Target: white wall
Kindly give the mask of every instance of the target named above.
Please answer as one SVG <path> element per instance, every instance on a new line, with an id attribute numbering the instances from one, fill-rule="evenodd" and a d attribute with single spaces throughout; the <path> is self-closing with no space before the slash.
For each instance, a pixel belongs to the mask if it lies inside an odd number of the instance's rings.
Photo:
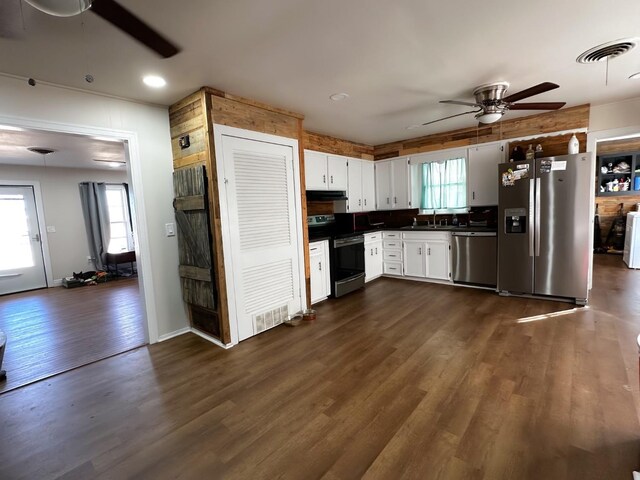
<path id="1" fill-rule="evenodd" d="M 3 180 L 22 181 L 39 181 L 43 203 L 43 212 L 40 212 L 46 225 L 55 227 L 56 233 L 40 232 L 47 236 L 53 279 L 58 281 L 74 272 L 93 270 L 93 265 L 87 263 L 87 258 L 90 254 L 81 204 L 78 183 L 86 181 L 113 183 L 128 183 L 126 169 L 108 170 L 65 168 L 47 168 L 30 166 L 0 165 L 0 184 Z"/>
<path id="2" fill-rule="evenodd" d="M 110 129 L 133 133 L 138 151 L 133 155 L 134 169 L 139 169 L 140 184 L 133 182 L 134 195 L 143 197 L 143 205 L 136 214 L 137 220 L 144 220 L 146 236 L 138 244 L 139 249 L 148 246 L 148 252 L 140 251 L 141 260 L 146 266 L 142 271 L 142 290 L 146 298 L 145 308 L 148 318 L 150 341 L 187 327 L 188 323 L 185 306 L 182 300 L 178 272 L 178 250 L 176 237 L 165 237 L 163 224 L 175 221 L 172 205 L 173 192 L 172 183 L 172 158 L 168 112 L 166 108 L 150 106 L 85 92 L 42 84 L 32 87 L 24 80 L 0 75 L 0 116 L 4 120 L 13 118 L 22 119 L 26 122 L 46 123 L 59 125 L 59 130 L 64 131 L 67 125 L 85 126 L 108 134 Z"/>
<path id="3" fill-rule="evenodd" d="M 640 126 L 640 97 L 618 102 L 600 105 L 590 106 L 589 132 L 596 132 L 606 130 L 622 129 L 628 127 Z"/>

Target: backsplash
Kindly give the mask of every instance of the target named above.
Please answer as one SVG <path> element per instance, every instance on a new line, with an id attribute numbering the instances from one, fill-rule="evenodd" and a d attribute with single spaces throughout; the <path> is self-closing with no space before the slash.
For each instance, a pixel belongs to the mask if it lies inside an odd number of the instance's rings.
<path id="1" fill-rule="evenodd" d="M 421 224 L 429 222 L 433 222 L 433 214 L 420 214 L 418 209 L 410 209 L 406 210 L 384 211 L 369 212 L 370 223 L 384 223 L 385 227 L 389 227 L 394 228 L 412 225 L 414 217 Z M 497 206 L 472 208 L 468 214 L 457 214 L 458 222 L 467 224 L 471 221 L 477 222 L 486 221 L 489 227 L 497 227 Z M 436 222 L 445 221 L 449 225 L 451 225 L 453 214 L 436 214 Z"/>

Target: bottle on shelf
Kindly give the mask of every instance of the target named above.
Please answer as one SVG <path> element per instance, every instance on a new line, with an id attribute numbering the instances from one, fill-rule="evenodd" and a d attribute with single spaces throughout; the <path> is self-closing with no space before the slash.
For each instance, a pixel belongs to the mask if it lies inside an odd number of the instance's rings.
<path id="1" fill-rule="evenodd" d="M 535 150 L 534 155 L 536 159 L 544 157 L 542 145 L 541 144 L 537 144 L 535 148 Z"/>
<path id="2" fill-rule="evenodd" d="M 535 152 L 532 144 L 530 144 L 527 150 L 525 156 L 526 160 L 533 160 L 535 157 Z"/>

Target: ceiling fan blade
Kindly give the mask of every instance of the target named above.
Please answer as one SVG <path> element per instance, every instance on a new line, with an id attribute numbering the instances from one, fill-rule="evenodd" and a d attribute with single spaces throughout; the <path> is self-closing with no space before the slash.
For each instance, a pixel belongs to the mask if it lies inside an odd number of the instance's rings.
<path id="1" fill-rule="evenodd" d="M 471 114 L 479 113 L 483 109 L 477 109 L 479 110 L 475 110 L 461 113 L 445 117 L 432 121 L 421 124 L 423 126 L 424 126 L 438 122 L 448 119 L 464 115 Z"/>
<path id="2" fill-rule="evenodd" d="M 444 100 L 439 102 L 439 103 L 448 104 L 460 105 L 467 106 L 475 107 L 479 105 L 478 104 L 469 102 L 466 102 L 454 100 Z"/>
<path id="3" fill-rule="evenodd" d="M 128 10 L 113 0 L 93 0 L 90 10 L 149 48 L 164 58 L 168 58 L 178 53 L 181 50 L 155 30 L 149 26 Z"/>
<path id="4" fill-rule="evenodd" d="M 554 89 L 559 88 L 559 85 L 549 82 L 544 82 L 539 84 L 503 98 L 504 102 L 512 103 L 533 96 L 549 91 Z"/>
<path id="5" fill-rule="evenodd" d="M 562 108 L 567 102 L 533 102 L 531 103 L 516 103 L 509 106 L 509 110 L 556 110 Z"/>

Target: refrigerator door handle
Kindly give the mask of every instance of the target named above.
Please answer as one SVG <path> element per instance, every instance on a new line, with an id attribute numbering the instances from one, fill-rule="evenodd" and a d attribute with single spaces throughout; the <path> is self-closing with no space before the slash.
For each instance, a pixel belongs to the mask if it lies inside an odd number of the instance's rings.
<path id="1" fill-rule="evenodd" d="M 540 255 L 540 204 L 540 198 L 541 182 L 539 176 L 536 180 L 536 185 L 535 192 L 536 190 L 535 199 L 535 255 L 538 256 Z"/>
<path id="2" fill-rule="evenodd" d="M 534 179 L 530 179 L 529 205 L 528 223 L 529 235 L 529 256 L 532 257 L 534 256 L 534 222 L 532 214 L 534 210 L 534 195 L 535 191 L 534 184 Z"/>

